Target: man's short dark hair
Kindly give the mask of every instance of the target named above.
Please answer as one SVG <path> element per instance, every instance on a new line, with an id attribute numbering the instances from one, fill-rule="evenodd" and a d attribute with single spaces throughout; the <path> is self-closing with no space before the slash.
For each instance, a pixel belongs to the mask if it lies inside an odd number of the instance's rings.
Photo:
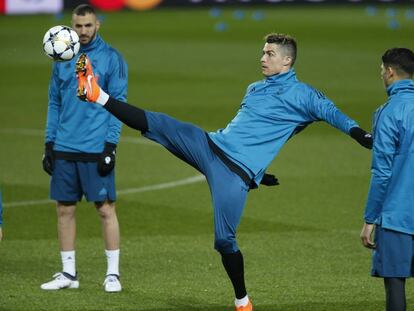
<path id="1" fill-rule="evenodd" d="M 95 10 L 91 5 L 87 4 L 80 4 L 82 5 L 78 5 L 73 11 L 73 14 L 80 16 L 84 16 L 87 14 L 92 14 L 96 15 L 96 11 Z"/>
<path id="2" fill-rule="evenodd" d="M 293 66 L 296 60 L 297 52 L 297 44 L 295 39 L 289 35 L 277 33 L 272 33 L 267 35 L 266 34 L 265 39 L 266 43 L 271 43 L 276 44 L 282 47 L 285 51 L 288 56 L 292 57 L 292 62 L 291 66 Z"/>
<path id="3" fill-rule="evenodd" d="M 404 48 L 393 48 L 388 50 L 384 53 L 382 57 L 382 61 L 385 67 L 391 67 L 396 70 L 398 75 L 412 77 L 414 72 L 414 53 L 410 49 Z"/>

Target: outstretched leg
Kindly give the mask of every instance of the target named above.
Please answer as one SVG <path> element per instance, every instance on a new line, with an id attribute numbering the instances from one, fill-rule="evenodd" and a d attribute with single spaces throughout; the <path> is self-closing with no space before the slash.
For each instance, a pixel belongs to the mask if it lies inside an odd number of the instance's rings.
<path id="1" fill-rule="evenodd" d="M 210 148 L 205 132 L 192 124 L 181 122 L 163 114 L 146 111 L 134 106 L 115 100 L 101 90 L 94 77 L 91 65 L 85 54 L 81 55 L 78 60 L 76 69 L 78 80 L 78 97 L 84 100 L 97 103 L 101 105 L 126 125 L 142 132 L 146 137 L 159 143 L 178 157 L 196 168 L 206 176 L 210 187 L 214 209 L 215 235 L 215 247 L 222 256 L 222 261 L 235 290 L 236 300 L 236 310 L 245 311 L 252 311 L 252 306 L 247 295 L 244 280 L 244 268 L 243 257 L 236 243 L 235 233 L 240 221 L 249 188 L 241 178 L 227 167 Z"/>

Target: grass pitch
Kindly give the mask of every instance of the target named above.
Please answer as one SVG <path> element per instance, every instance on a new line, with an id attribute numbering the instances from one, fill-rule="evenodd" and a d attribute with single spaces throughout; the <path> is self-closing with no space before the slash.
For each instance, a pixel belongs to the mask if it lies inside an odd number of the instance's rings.
<path id="1" fill-rule="evenodd" d="M 106 267 L 98 215 L 87 203 L 80 203 L 78 210 L 77 264 L 81 289 L 55 292 L 42 292 L 38 286 L 61 268 L 57 239 L 55 209 L 52 203 L 29 204 L 48 198 L 49 177 L 40 169 L 47 107 L 47 87 L 52 63 L 41 52 L 41 39 L 48 28 L 57 24 L 68 24 L 70 15 L 66 14 L 62 21 L 49 16 L 0 17 L 0 65 L 2 102 L 0 106 L 0 184 L 4 200 L 4 240 L 0 245 L 0 310 L 74 310 L 217 311 L 232 310 L 232 289 L 213 246 L 212 214 L 208 186 L 203 182 L 150 191 L 145 187 L 184 180 L 197 175 L 196 171 L 157 146 L 139 140 L 139 134 L 124 127 L 122 139 L 118 149 L 117 186 L 121 192 L 117 203 L 121 229 L 121 271 L 124 290 L 121 294 L 105 294 L 101 288 Z M 129 65 L 129 101 L 151 110 L 162 111 L 210 130 L 224 127 L 235 114 L 248 84 L 261 78 L 259 62 L 264 35 L 273 31 L 288 33 L 298 38 L 299 50 L 296 71 L 300 79 L 322 90 L 346 113 L 357 120 L 363 128 L 370 128 L 371 114 L 386 98 L 379 76 L 380 57 L 387 48 L 401 46 L 413 48 L 414 22 L 404 17 L 405 7 L 398 7 L 397 13 L 400 29 L 389 29 L 385 6 L 369 17 L 364 7 L 262 7 L 266 19 L 259 21 L 250 18 L 256 9 L 247 10 L 243 21 L 233 18 L 234 9 L 225 9 L 219 18 L 210 18 L 208 9 L 190 10 L 164 10 L 142 13 L 127 12 L 105 15 L 101 35 L 124 55 Z M 279 177 L 281 186 L 251 191 L 239 231 L 239 242 L 245 256 L 247 287 L 258 311 L 323 310 L 381 310 L 383 306 L 383 289 L 381 280 L 369 278 L 370 254 L 359 244 L 359 233 L 369 180 L 370 153 L 344 135 L 324 124 L 315 124 L 288 143 L 268 170 Z M 219 32 L 214 30 L 218 22 L 227 22 L 227 31 Z M 414 304 L 410 281 L 407 286 L 408 302 Z"/>

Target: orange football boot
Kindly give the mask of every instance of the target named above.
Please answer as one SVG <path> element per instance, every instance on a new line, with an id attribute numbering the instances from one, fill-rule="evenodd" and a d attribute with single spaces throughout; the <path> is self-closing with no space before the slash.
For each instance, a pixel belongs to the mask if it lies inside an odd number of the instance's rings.
<path id="1" fill-rule="evenodd" d="M 250 300 L 249 300 L 248 304 L 246 306 L 236 307 L 235 310 L 238 311 L 253 311 L 253 306 Z"/>
<path id="2" fill-rule="evenodd" d="M 79 57 L 76 63 L 76 69 L 75 69 L 78 81 L 78 86 L 77 95 L 81 100 L 91 102 L 96 102 L 99 97 L 100 93 L 100 88 L 97 82 L 92 69 L 91 63 L 89 59 L 85 53 L 82 53 Z"/>

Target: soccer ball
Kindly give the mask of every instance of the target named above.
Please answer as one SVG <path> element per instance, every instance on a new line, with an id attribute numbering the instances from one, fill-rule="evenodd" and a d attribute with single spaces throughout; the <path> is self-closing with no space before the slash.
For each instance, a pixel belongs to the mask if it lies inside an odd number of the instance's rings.
<path id="1" fill-rule="evenodd" d="M 79 38 L 77 34 L 74 30 L 69 27 L 65 26 L 54 26 L 45 33 L 43 40 L 43 49 L 46 55 L 56 61 L 67 61 L 73 59 L 78 52 L 80 47 Z"/>

